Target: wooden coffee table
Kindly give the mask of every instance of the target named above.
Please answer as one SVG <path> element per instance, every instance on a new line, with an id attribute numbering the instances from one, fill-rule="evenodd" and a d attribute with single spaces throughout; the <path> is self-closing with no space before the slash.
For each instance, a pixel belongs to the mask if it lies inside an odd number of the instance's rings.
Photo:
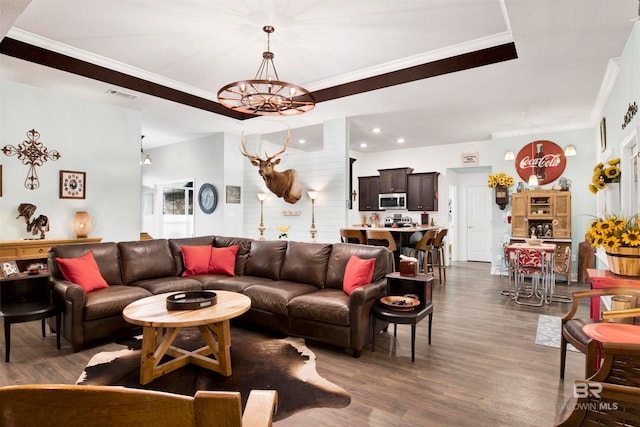
<path id="1" fill-rule="evenodd" d="M 225 376 L 230 376 L 232 372 L 230 356 L 230 320 L 248 311 L 252 303 L 247 296 L 233 292 L 216 290 L 217 304 L 209 307 L 195 310 L 168 311 L 166 307 L 166 297 L 177 292 L 154 295 L 131 303 L 123 311 L 123 316 L 126 321 L 143 327 L 143 339 L 141 355 L 140 384 L 146 384 L 159 377 L 190 363 L 218 372 Z M 188 351 L 172 345 L 180 330 L 186 327 L 198 327 L 207 345 L 193 351 Z M 164 355 L 173 356 L 171 360 L 161 363 Z"/>

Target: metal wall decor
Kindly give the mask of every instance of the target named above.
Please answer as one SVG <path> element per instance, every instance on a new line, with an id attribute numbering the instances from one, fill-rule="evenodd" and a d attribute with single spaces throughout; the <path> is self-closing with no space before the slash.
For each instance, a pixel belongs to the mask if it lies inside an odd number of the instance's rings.
<path id="1" fill-rule="evenodd" d="M 42 166 L 48 160 L 57 160 L 62 156 L 59 152 L 55 150 L 50 151 L 39 141 L 40 135 L 34 128 L 26 133 L 28 139 L 24 141 L 17 146 L 7 145 L 2 148 L 3 153 L 8 156 L 13 156 L 17 155 L 18 159 L 24 164 L 29 166 L 29 170 L 24 184 L 27 189 L 33 190 L 39 188 L 40 185 L 36 170 L 36 166 Z"/>
<path id="2" fill-rule="evenodd" d="M 636 114 L 638 110 L 638 107 L 636 102 L 634 100 L 633 104 L 630 103 L 627 111 L 624 117 L 621 127 L 624 130 L 626 127 L 631 121 Z"/>

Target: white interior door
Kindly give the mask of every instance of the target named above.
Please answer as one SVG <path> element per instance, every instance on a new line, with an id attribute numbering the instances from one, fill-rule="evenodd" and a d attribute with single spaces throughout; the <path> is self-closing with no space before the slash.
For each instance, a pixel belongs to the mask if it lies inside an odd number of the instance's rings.
<path id="1" fill-rule="evenodd" d="M 467 260 L 472 261 L 491 262 L 491 207 L 491 189 L 485 185 L 479 186 L 467 186 L 467 242 L 468 246 L 467 253 Z"/>

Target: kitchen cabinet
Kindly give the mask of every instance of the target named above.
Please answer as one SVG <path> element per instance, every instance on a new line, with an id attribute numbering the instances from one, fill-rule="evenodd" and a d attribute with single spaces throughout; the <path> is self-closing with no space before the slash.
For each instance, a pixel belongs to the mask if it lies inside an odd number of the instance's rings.
<path id="1" fill-rule="evenodd" d="M 379 183 L 380 179 L 379 176 L 370 176 L 366 177 L 358 177 L 359 185 L 358 195 L 359 207 L 359 211 L 379 211 L 379 203 L 378 199 L 379 193 Z"/>
<path id="2" fill-rule="evenodd" d="M 562 239 L 571 237 L 571 192 L 551 190 L 531 190 L 512 194 L 512 237 L 531 237 L 531 227 L 544 230 L 544 234 L 537 236 L 541 238 L 547 238 Z"/>
<path id="3" fill-rule="evenodd" d="M 383 169 L 379 170 L 380 175 L 379 186 L 379 194 L 392 193 L 407 193 L 407 176 L 414 170 L 411 168 L 395 168 L 393 169 Z"/>
<path id="4" fill-rule="evenodd" d="M 438 172 L 430 172 L 428 173 L 417 173 L 407 175 L 407 207 L 409 211 L 438 211 Z"/>

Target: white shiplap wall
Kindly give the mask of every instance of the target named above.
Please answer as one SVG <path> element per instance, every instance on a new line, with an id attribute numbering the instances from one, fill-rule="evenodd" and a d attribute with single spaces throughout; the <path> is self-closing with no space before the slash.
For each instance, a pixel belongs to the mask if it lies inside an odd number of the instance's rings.
<path id="1" fill-rule="evenodd" d="M 276 170 L 283 171 L 290 168 L 295 169 L 298 173 L 302 188 L 302 197 L 296 204 L 287 203 L 270 192 L 257 172 L 257 168 L 249 164 L 249 160 L 245 158 L 243 198 L 244 210 L 244 237 L 259 238 L 260 206 L 256 193 L 265 192 L 268 196 L 264 203 L 264 224 L 266 228 L 264 235 L 267 240 L 278 239 L 277 225 L 286 225 L 290 226 L 289 241 L 311 241 L 309 230 L 311 225 L 311 201 L 307 194 L 307 190 L 317 190 L 319 194 L 315 204 L 316 242 L 339 242 L 339 228 L 345 224 L 346 218 L 345 206 L 348 195 L 348 122 L 346 118 L 342 118 L 324 122 L 323 150 L 313 152 L 305 152 L 288 148 Z M 282 148 L 261 141 L 260 136 L 247 137 L 247 148 L 250 153 L 273 153 Z M 300 215 L 284 215 L 283 211 L 300 211 Z"/>

